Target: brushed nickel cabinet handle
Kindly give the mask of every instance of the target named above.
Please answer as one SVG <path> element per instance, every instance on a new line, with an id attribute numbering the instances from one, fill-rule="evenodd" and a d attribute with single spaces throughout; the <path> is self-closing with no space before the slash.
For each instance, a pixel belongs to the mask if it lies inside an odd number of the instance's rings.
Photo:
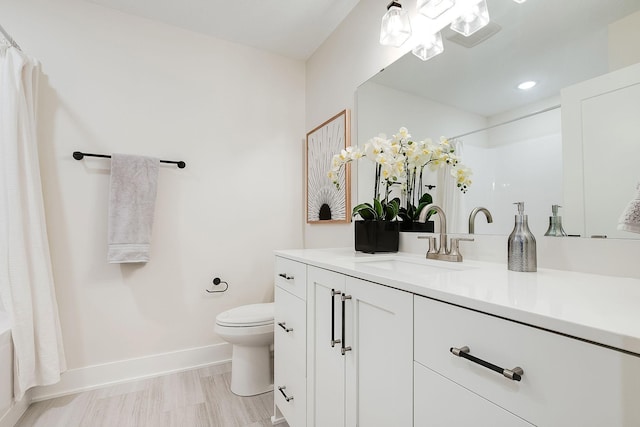
<path id="1" fill-rule="evenodd" d="M 460 348 L 451 347 L 450 350 L 451 353 L 459 357 L 463 358 L 487 368 L 492 370 L 503 375 L 504 377 L 514 381 L 521 381 L 523 374 L 523 368 L 517 367 L 510 369 L 503 368 L 491 363 L 476 357 L 470 354 L 470 350 L 468 346 L 464 346 Z"/>
<path id="2" fill-rule="evenodd" d="M 352 295 L 344 295 L 344 293 L 341 297 L 341 305 L 342 311 L 341 315 L 342 321 L 341 336 L 342 334 L 341 343 L 341 355 L 345 355 L 347 351 L 351 351 L 353 347 L 349 346 L 345 346 L 345 301 L 352 299 Z"/>
<path id="3" fill-rule="evenodd" d="M 283 329 L 288 333 L 293 331 L 295 329 L 286 327 L 286 322 L 278 322 L 278 326 L 279 326 Z"/>
<path id="4" fill-rule="evenodd" d="M 341 291 L 333 289 L 331 291 L 331 347 L 333 348 L 337 344 L 341 343 L 340 339 L 336 340 L 335 337 L 335 296 L 341 295 Z"/>
<path id="5" fill-rule="evenodd" d="M 286 386 L 279 386 L 278 389 L 284 397 L 287 402 L 289 402 L 295 398 L 292 396 L 287 396 L 285 392 L 284 391 L 286 388 Z"/>

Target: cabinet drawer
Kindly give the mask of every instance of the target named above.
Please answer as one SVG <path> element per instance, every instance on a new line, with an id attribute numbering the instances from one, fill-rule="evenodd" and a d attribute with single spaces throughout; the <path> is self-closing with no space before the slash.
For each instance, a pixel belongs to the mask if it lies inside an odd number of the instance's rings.
<path id="1" fill-rule="evenodd" d="M 422 297 L 415 296 L 415 360 L 452 381 L 536 425 L 543 426 L 574 425 L 585 426 L 640 426 L 640 406 L 635 403 L 640 393 L 640 358 L 635 356 L 550 332 Z M 521 381 L 514 381 L 480 365 L 452 354 L 450 348 L 470 347 L 469 354 L 503 368 L 512 369 L 518 366 L 524 370 Z"/>
<path id="2" fill-rule="evenodd" d="M 275 357 L 288 360 L 288 369 L 299 368 L 301 375 L 305 376 L 306 340 L 306 310 L 305 301 L 285 291 L 278 287 L 275 288 L 275 304 L 274 323 L 275 335 L 274 339 L 275 351 Z"/>
<path id="3" fill-rule="evenodd" d="M 274 384 L 274 402 L 286 420 L 290 427 L 300 427 L 306 425 L 306 381 L 304 371 L 290 365 L 294 357 L 279 357 L 276 352 L 274 365 L 275 369 Z M 281 393 L 279 387 L 284 387 Z M 285 399 L 285 394 L 290 400 Z"/>
<path id="4" fill-rule="evenodd" d="M 306 299 L 306 266 L 305 264 L 280 257 L 276 257 L 275 266 L 275 284 L 280 287 L 303 299 Z"/>
<path id="5" fill-rule="evenodd" d="M 415 427 L 432 426 L 462 427 L 475 426 L 508 427 L 531 427 L 532 425 L 511 413 L 416 362 L 414 368 L 414 423 Z"/>

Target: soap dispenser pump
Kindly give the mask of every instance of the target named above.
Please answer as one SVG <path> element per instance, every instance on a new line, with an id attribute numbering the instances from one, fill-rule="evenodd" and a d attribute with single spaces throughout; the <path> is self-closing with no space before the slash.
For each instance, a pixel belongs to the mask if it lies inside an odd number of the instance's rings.
<path id="1" fill-rule="evenodd" d="M 549 219 L 549 225 L 548 229 L 545 234 L 545 236 L 554 236 L 558 237 L 567 236 L 567 234 L 564 230 L 562 224 L 562 217 L 558 215 L 558 209 L 562 206 L 556 205 L 552 205 L 552 215 Z"/>
<path id="2" fill-rule="evenodd" d="M 508 239 L 508 269 L 512 271 L 523 272 L 533 272 L 537 271 L 536 241 L 528 226 L 528 217 L 524 213 L 524 202 L 517 202 L 518 213 L 515 217 L 515 223 L 514 228 Z"/>

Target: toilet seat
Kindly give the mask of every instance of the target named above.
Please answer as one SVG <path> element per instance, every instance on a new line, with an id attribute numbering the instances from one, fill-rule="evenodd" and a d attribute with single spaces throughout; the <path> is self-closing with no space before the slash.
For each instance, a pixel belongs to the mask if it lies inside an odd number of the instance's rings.
<path id="1" fill-rule="evenodd" d="M 254 304 L 246 305 L 234 308 L 221 313 L 216 318 L 216 324 L 220 326 L 231 327 L 253 327 L 271 325 L 274 321 L 274 308 L 273 303 L 264 303 L 260 304 Z"/>

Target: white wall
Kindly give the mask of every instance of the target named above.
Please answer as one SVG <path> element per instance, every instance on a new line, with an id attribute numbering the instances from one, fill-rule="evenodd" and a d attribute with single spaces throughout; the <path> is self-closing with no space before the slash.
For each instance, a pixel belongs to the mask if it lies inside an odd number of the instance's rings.
<path id="1" fill-rule="evenodd" d="M 97 365 L 223 343 L 213 330 L 216 314 L 240 304 L 273 301 L 273 249 L 302 246 L 302 194 L 305 84 L 305 63 L 125 14 L 78 0 L 4 0 L 1 21 L 26 52 L 42 61 L 39 115 L 39 138 L 44 195 L 55 279 L 68 365 L 71 371 Z M 145 265 L 111 265 L 106 262 L 106 232 L 110 161 L 103 159 L 72 160 L 74 150 L 96 153 L 122 152 L 186 161 L 186 169 L 161 166 L 150 262 Z M 204 292 L 216 275 L 229 282 L 229 292 L 213 296 Z"/>

